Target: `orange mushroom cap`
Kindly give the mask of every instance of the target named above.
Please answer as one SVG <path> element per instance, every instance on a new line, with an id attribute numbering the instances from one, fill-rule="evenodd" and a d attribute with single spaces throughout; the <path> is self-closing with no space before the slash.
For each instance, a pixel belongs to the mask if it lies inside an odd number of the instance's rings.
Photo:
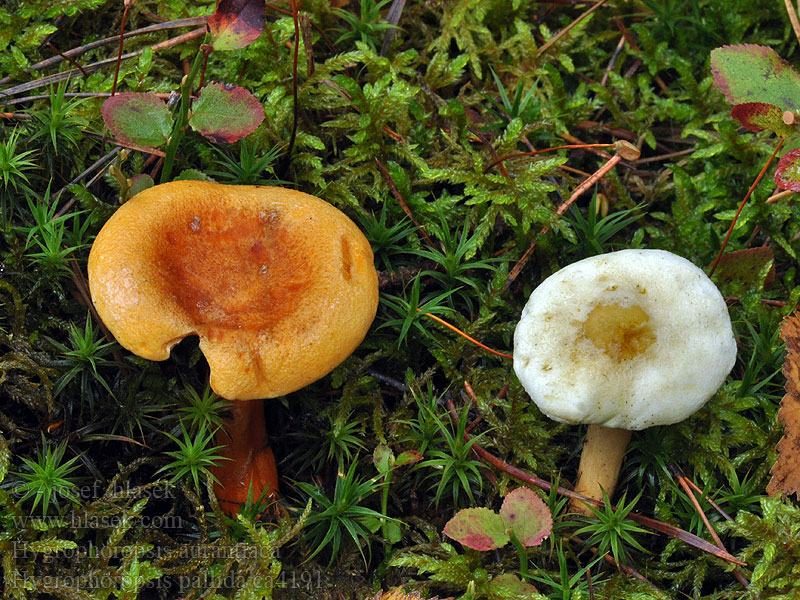
<path id="1" fill-rule="evenodd" d="M 268 398 L 290 393 L 326 375 L 360 344 L 377 313 L 378 283 L 371 248 L 363 234 L 347 216 L 323 200 L 301 192 L 277 187 L 237 186 L 195 181 L 180 181 L 154 186 L 138 194 L 118 209 L 98 234 L 88 260 L 89 289 L 100 317 L 123 347 L 149 360 L 164 360 L 183 337 L 196 334 L 211 371 L 210 385 L 218 395 L 234 400 Z"/>

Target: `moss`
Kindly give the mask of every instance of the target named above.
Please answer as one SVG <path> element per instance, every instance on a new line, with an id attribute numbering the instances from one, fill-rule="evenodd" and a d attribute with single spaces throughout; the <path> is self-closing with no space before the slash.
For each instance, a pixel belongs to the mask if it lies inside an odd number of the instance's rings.
<path id="1" fill-rule="evenodd" d="M 488 580 L 519 565 L 513 549 L 483 555 L 448 545 L 440 531 L 469 486 L 481 503 L 495 508 L 510 483 L 507 473 L 481 467 L 482 487 L 475 484 L 466 455 L 444 489 L 437 488 L 450 451 L 448 400 L 472 422 L 482 448 L 550 482 L 574 480 L 583 431 L 549 421 L 528 400 L 507 360 L 487 353 L 429 318 L 396 312 L 414 299 L 491 348 L 510 352 L 516 319 L 531 290 L 548 275 L 597 248 L 651 247 L 675 251 L 703 268 L 713 261 L 739 202 L 776 145 L 767 133 L 741 132 L 709 77 L 709 50 L 726 43 L 760 43 L 794 62 L 797 44 L 779 5 L 764 8 L 750 1 L 611 2 L 556 40 L 584 7 L 527 1 L 466 0 L 407 3 L 390 45 L 381 53 L 382 35 L 338 37 L 352 30 L 324 1 L 301 3 L 308 24 L 298 60 L 298 131 L 291 157 L 287 147 L 294 120 L 292 68 L 293 18 L 269 5 L 265 34 L 244 50 L 210 54 L 205 81 L 233 82 L 251 91 L 264 105 L 268 118 L 251 136 L 230 146 L 217 146 L 188 130 L 172 172 L 190 177 L 247 174 L 317 194 L 359 220 L 378 238 L 383 302 L 372 330 L 355 354 L 321 382 L 267 404 L 283 489 L 280 503 L 264 513 L 252 506 L 238 523 L 226 520 L 211 492 L 157 476 L 181 426 L 187 395 L 206 386 L 207 368 L 195 341 L 185 340 L 164 363 L 148 363 L 115 345 L 80 363 L 71 349 L 91 316 L 83 271 L 91 240 L 119 202 L 120 182 L 139 174 L 157 175 L 158 157 L 133 151 L 110 158 L 111 140 L 89 134 L 102 131 L 101 96 L 79 101 L 59 93 L 110 93 L 114 66 L 71 76 L 60 88 L 41 77 L 75 67 L 64 62 L 43 70 L 24 70 L 53 54 L 47 40 L 62 52 L 117 33 L 123 5 L 87 0 L 65 3 L 16 2 L 0 9 L 0 85 L 14 97 L 1 101 L 0 146 L 19 133 L 12 156 L 0 154 L 0 441 L 0 548 L 6 598 L 127 598 L 140 597 L 365 598 L 405 582 L 428 595 L 494 599 Z M 725 562 L 663 535 L 637 536 L 647 553 L 630 548 L 631 564 L 649 584 L 598 563 L 591 568 L 594 598 L 703 598 L 792 597 L 796 592 L 796 534 L 800 520 L 793 502 L 768 499 L 764 491 L 781 432 L 775 416 L 783 390 L 780 321 L 800 300 L 797 248 L 800 208 L 797 202 L 764 203 L 771 187 L 762 183 L 740 216 L 728 250 L 769 245 L 774 272 L 724 282 L 739 343 L 738 363 L 725 386 L 705 409 L 682 424 L 635 433 L 618 493 L 642 494 L 636 509 L 705 538 L 704 525 L 670 468 L 675 465 L 734 520 L 728 522 L 704 499 L 699 500 L 731 552 L 749 563 L 739 571 L 754 583 L 747 593 Z M 302 529 L 307 499 L 295 480 L 333 494 L 338 474 L 354 465 L 359 482 L 379 477 L 371 456 L 378 445 L 423 452 L 424 460 L 395 469 L 388 488 L 377 481 L 360 505 L 382 511 L 399 522 L 400 534 L 384 541 L 379 522 L 362 522 L 370 531 L 371 559 L 366 568 L 356 545 L 345 541 L 336 557 L 326 548 L 306 563 L 314 548 Z M 529 553 L 533 572 L 588 595 L 584 568 L 593 561 L 587 547 L 569 536 L 579 527 L 555 493 L 549 499 L 557 524 L 551 539 Z M 16 488 L 41 450 L 45 444 L 65 444 L 65 460 L 78 456 L 79 496 L 41 514 Z M 176 90 L 200 43 L 196 39 L 122 62 L 120 90 L 167 93 Z M 577 139 L 592 144 L 624 139 L 641 145 L 644 161 L 620 164 L 575 204 L 581 218 L 562 219 L 556 209 L 606 158 L 583 148 L 497 160 L 515 154 L 573 143 Z M 211 14 L 215 2 L 138 0 L 129 10 L 127 31 L 166 20 Z M 599 207 L 631 218 L 616 232 L 586 218 L 592 192 Z M 172 29 L 129 38 L 124 50 L 134 51 L 189 31 Z M 83 67 L 116 54 L 115 44 L 80 51 L 72 58 Z M 564 597 L 556 586 L 538 581 L 545 596 Z M 265 172 L 251 174 L 254 157 L 265 158 Z"/>

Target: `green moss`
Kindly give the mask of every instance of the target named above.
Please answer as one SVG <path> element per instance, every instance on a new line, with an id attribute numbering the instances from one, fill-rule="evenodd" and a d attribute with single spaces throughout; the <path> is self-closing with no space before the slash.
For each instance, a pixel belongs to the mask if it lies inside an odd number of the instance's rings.
<path id="1" fill-rule="evenodd" d="M 390 45 L 382 52 L 383 29 L 353 1 L 352 18 L 342 20 L 325 1 L 301 3 L 308 22 L 298 61 L 298 131 L 291 157 L 287 147 L 294 120 L 292 69 L 293 19 L 269 7 L 263 36 L 243 50 L 210 54 L 204 81 L 233 82 L 251 91 L 266 108 L 266 121 L 246 139 L 223 148 L 187 130 L 172 172 L 232 181 L 282 182 L 330 201 L 361 223 L 375 245 L 383 299 L 375 324 L 358 350 L 329 376 L 288 397 L 269 401 L 271 437 L 281 470 L 282 499 L 274 511 L 229 521 L 208 486 L 165 481 L 158 474 L 178 447 L 168 436 L 197 435 L 189 422 L 202 407 L 205 422 L 218 423 L 225 408 L 198 394 L 208 383 L 207 365 L 194 340 L 181 343 L 164 363 L 147 362 L 112 344 L 88 310 L 85 265 L 91 240 L 116 206 L 127 179 L 142 173 L 155 176 L 157 160 L 135 150 L 112 158 L 100 115 L 101 98 L 75 99 L 62 94 L 111 92 L 114 64 L 54 86 L 40 77 L 75 67 L 64 62 L 41 71 L 24 69 L 59 52 L 116 34 L 119 29 L 123 4 L 76 0 L 69 2 L 13 2 L 0 12 L 0 112 L 0 137 L 4 142 L 0 178 L 0 542 L 5 598 L 109 598 L 160 597 L 366 599 L 378 589 L 411 583 L 428 594 L 472 598 L 515 597 L 490 581 L 520 564 L 512 547 L 489 556 L 446 544 L 441 527 L 471 497 L 495 508 L 510 483 L 509 475 L 477 464 L 449 420 L 448 400 L 487 451 L 550 482 L 574 480 L 583 430 L 544 418 L 522 389 L 508 360 L 489 354 L 412 308 L 423 304 L 490 348 L 511 352 L 514 327 L 528 295 L 544 277 L 582 256 L 602 248 L 652 247 L 675 251 L 704 268 L 715 258 L 739 203 L 774 148 L 773 136 L 741 131 L 710 77 L 708 52 L 722 44 L 763 43 L 795 62 L 798 47 L 779 4 L 765 8 L 749 0 L 611 1 L 540 53 L 542 46 L 578 16 L 580 7 L 528 1 L 469 0 L 407 3 Z M 745 591 L 727 563 L 663 535 L 636 536 L 647 552 L 626 548 L 630 563 L 649 584 L 599 562 L 591 567 L 594 598 L 793 598 L 797 591 L 797 538 L 800 516 L 794 503 L 765 496 L 781 428 L 775 416 L 783 392 L 781 318 L 795 310 L 800 296 L 798 273 L 799 202 L 764 203 L 772 187 L 763 182 L 742 212 L 727 249 L 769 246 L 775 257 L 758 273 L 723 280 L 740 347 L 737 364 L 725 385 L 707 407 L 682 424 L 635 433 L 621 476 L 620 493 L 639 498 L 637 510 L 706 538 L 705 526 L 671 470 L 674 464 L 709 497 L 698 500 L 753 587 Z M 570 537 L 580 527 L 552 495 L 556 524 L 551 539 L 528 555 L 543 597 L 562 598 L 571 588 L 588 596 L 585 568 L 595 560 L 584 544 Z M 198 38 L 122 62 L 119 90 L 166 93 L 177 89 L 200 44 Z M 330 497 L 346 472 L 365 487 L 350 509 L 366 508 L 357 536 L 342 532 L 338 557 L 324 553 L 305 563 L 325 536 L 323 502 L 307 507 L 301 488 Z M 20 489 L 26 462 L 44 452 L 43 442 L 73 462 L 78 496 L 49 503 L 44 518 Z M 583 149 L 512 158 L 488 169 L 499 157 L 582 141 L 604 144 L 623 137 L 641 146 L 645 162 L 620 164 L 577 202 L 568 221 L 555 210 L 606 158 Z M 130 9 L 126 29 L 213 12 L 215 2 L 138 0 Z M 395 471 L 385 500 L 371 455 L 381 443 L 394 451 L 420 450 L 424 459 Z M 139 50 L 189 31 L 181 28 L 128 38 L 124 51 Z M 597 205 L 625 218 L 608 231 L 587 214 L 594 190 Z M 112 43 L 73 56 L 83 66 L 116 55 Z M 376 514 L 384 507 L 401 532 L 384 541 Z M 533 245 L 525 267 L 509 286 L 509 274 Z M 440 486 L 442 474 L 462 450 L 458 469 Z M 307 518 L 315 527 L 312 537 L 300 528 Z M 292 519 L 273 516 L 295 508 Z M 113 161 L 114 174 L 99 175 Z"/>

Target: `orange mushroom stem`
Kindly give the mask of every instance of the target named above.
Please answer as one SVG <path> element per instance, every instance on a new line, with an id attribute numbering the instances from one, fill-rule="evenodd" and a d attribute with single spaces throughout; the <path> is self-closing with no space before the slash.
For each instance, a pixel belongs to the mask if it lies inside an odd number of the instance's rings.
<path id="1" fill-rule="evenodd" d="M 210 470 L 216 478 L 215 492 L 222 508 L 227 513 L 234 516 L 238 510 L 239 505 L 249 501 L 256 502 L 260 499 L 275 499 L 278 493 L 278 478 L 275 459 L 267 434 L 263 400 L 235 402 L 231 410 L 232 416 L 217 434 L 214 445 L 225 446 L 219 453 L 225 460 Z"/>
<path id="2" fill-rule="evenodd" d="M 210 369 L 210 386 L 219 396 L 236 401 L 226 434 L 220 433 L 216 442 L 228 445 L 223 455 L 231 459 L 213 470 L 218 479 L 217 492 L 227 513 L 233 515 L 252 487 L 254 499 L 277 492 L 277 475 L 264 424 L 263 399 L 289 394 L 328 374 L 360 344 L 374 319 L 378 303 L 378 282 L 369 241 L 346 215 L 321 199 L 296 191 L 275 187 L 233 186 L 197 181 L 180 181 L 155 186 L 134 196 L 111 217 L 96 238 L 88 262 L 89 286 L 98 314 L 123 347 L 149 360 L 167 360 L 172 348 L 186 336 L 197 335 Z"/>

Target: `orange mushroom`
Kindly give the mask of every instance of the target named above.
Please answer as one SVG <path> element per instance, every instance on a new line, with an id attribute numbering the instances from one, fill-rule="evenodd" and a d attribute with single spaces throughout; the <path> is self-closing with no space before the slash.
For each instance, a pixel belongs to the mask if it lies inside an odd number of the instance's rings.
<path id="1" fill-rule="evenodd" d="M 375 317 L 378 300 L 378 284 L 370 244 L 349 217 L 321 199 L 300 192 L 277 187 L 235 186 L 195 181 L 180 181 L 159 185 L 143 191 L 119 208 L 98 234 L 88 260 L 90 293 L 101 319 L 123 347 L 148 360 L 167 360 L 172 348 L 186 336 L 199 335 L 199 346 L 209 363 L 211 388 L 225 399 L 243 401 L 235 403 L 226 433 L 217 440 L 227 445 L 224 456 L 231 458 L 213 471 L 219 481 L 216 491 L 227 512 L 234 514 L 252 486 L 254 494 L 277 492 L 275 461 L 266 434 L 262 400 L 291 393 L 324 376 L 345 359 L 361 342 Z"/>

